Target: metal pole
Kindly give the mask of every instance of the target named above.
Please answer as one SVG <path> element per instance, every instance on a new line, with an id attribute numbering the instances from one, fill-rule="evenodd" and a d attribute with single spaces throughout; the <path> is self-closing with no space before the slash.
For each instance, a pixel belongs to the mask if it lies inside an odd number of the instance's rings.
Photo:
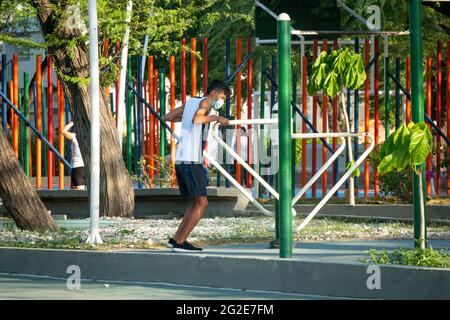
<path id="1" fill-rule="evenodd" d="M 273 108 L 276 102 L 276 90 L 278 90 L 278 85 L 273 82 L 271 84 L 270 101 L 269 118 L 272 118 Z M 276 59 L 275 55 L 272 55 L 271 60 L 271 73 L 270 75 L 272 79 L 275 79 L 277 73 L 276 72 L 277 67 L 276 64 Z M 270 173 L 268 177 L 268 181 L 270 185 L 274 185 L 273 184 L 276 178 L 276 173 L 271 173 L 273 172 L 269 171 Z M 271 140 L 269 140 L 269 150 L 268 154 L 270 158 L 272 163 L 273 159 L 273 155 L 272 150 L 273 149 Z M 276 209 L 277 214 L 278 214 L 277 207 L 275 207 Z"/>
<path id="2" fill-rule="evenodd" d="M 24 149 L 24 163 L 25 173 L 29 178 L 30 174 L 30 165 L 29 161 L 30 157 L 29 138 L 29 132 L 28 128 L 24 125 L 23 126 L 24 137 L 23 135 L 24 143 L 23 145 Z M 24 114 L 26 117 L 28 121 L 29 119 L 29 110 L 28 83 L 28 73 L 24 71 L 24 77 L 23 81 L 24 89 Z"/>
<path id="3" fill-rule="evenodd" d="M 410 0 L 409 3 L 410 39 L 411 69 L 411 90 L 412 116 L 415 123 L 424 122 L 424 105 L 423 72 L 422 59 L 423 55 L 422 32 L 422 1 L 418 0 Z M 422 216 L 420 202 L 424 200 L 425 189 L 420 190 L 420 185 L 425 186 L 424 163 L 418 167 L 421 169 L 420 175 L 413 173 L 413 188 L 414 220 L 414 234 L 415 246 L 419 246 L 419 240 L 422 234 L 426 242 L 426 237 L 425 212 Z M 422 183 L 418 180 L 422 178 Z M 423 228 L 421 231 L 421 224 Z"/>
<path id="4" fill-rule="evenodd" d="M 89 30 L 90 71 L 90 94 L 91 128 L 90 137 L 91 141 L 90 168 L 90 216 L 91 220 L 90 233 L 87 242 L 91 244 L 103 243 L 99 233 L 100 182 L 100 121 L 99 98 L 99 68 L 98 45 L 97 10 L 96 0 L 88 0 Z"/>
<path id="5" fill-rule="evenodd" d="M 411 67 L 410 63 L 410 59 L 409 55 L 406 59 L 406 90 L 410 95 L 411 87 L 410 73 Z M 411 103 L 410 99 L 406 98 L 406 123 L 408 124 L 411 120 Z"/>
<path id="6" fill-rule="evenodd" d="M 317 143 L 316 139 L 312 139 L 312 157 L 311 172 L 312 176 L 314 176 L 316 172 L 317 168 Z M 318 99 L 316 94 L 314 97 L 313 95 L 312 108 L 312 116 L 313 120 L 312 120 L 314 129 L 315 128 L 317 128 L 317 105 Z M 313 46 L 313 61 L 317 60 L 318 54 L 318 43 L 317 39 L 314 39 Z M 316 183 L 314 183 L 311 190 L 312 198 L 315 199 L 316 197 L 316 190 L 317 186 Z"/>
<path id="7" fill-rule="evenodd" d="M 389 57 L 385 55 L 385 64 L 384 81 L 385 101 L 385 139 L 386 141 L 389 136 L 390 126 L 390 96 L 390 89 L 389 68 Z"/>
<path id="8" fill-rule="evenodd" d="M 36 128 L 39 132 L 42 132 L 42 88 L 41 65 L 41 56 L 37 54 L 36 59 L 36 93 L 35 98 L 36 106 L 35 110 Z M 41 140 L 37 137 L 35 141 L 36 153 L 36 189 L 39 190 L 41 189 L 42 163 L 42 151 Z"/>
<path id="9" fill-rule="evenodd" d="M 226 39 L 226 43 L 225 62 L 225 66 L 226 78 L 228 79 L 230 72 L 231 44 L 230 39 Z M 225 110 L 227 119 L 230 119 L 231 115 L 230 106 L 230 101 L 229 97 L 227 97 L 226 102 L 226 108 Z M 227 172 L 231 172 L 231 167 L 227 160 L 229 159 L 225 156 L 226 168 Z M 219 172 L 217 172 L 217 186 L 220 187 L 221 181 L 221 177 Z M 218 146 L 219 161 L 222 158 L 223 150 Z M 226 188 L 230 188 L 230 183 L 228 179 L 225 179 L 225 184 Z M 228 134 L 225 134 L 225 140 L 228 144 L 227 138 L 228 140 Z"/>
<path id="10" fill-rule="evenodd" d="M 295 190 L 295 181 L 296 165 L 295 161 L 296 157 L 296 145 L 297 141 L 292 139 L 291 143 L 292 147 L 292 190 L 296 191 Z M 295 71 L 293 71 L 292 78 L 292 100 L 294 104 L 297 104 L 297 75 Z M 293 114 L 293 132 L 297 134 L 297 115 L 294 111 Z"/>
<path id="11" fill-rule="evenodd" d="M 149 149 L 150 158 L 149 162 L 150 166 L 149 171 L 149 176 L 153 184 L 155 170 L 154 172 L 155 141 L 155 120 L 153 115 L 150 115 L 150 126 Z M 148 79 L 149 89 L 148 87 L 149 95 L 149 100 L 150 104 L 154 105 L 154 65 L 153 67 L 154 60 L 153 56 L 149 56 L 148 61 Z"/>
<path id="12" fill-rule="evenodd" d="M 241 120 L 242 105 L 242 101 L 241 72 L 239 71 L 236 76 L 235 84 L 236 100 L 236 119 Z M 242 42 L 239 37 L 236 42 L 236 65 L 240 65 L 242 56 Z M 241 153 L 240 135 L 241 127 L 239 124 L 236 128 L 236 153 L 240 155 Z M 241 166 L 239 162 L 236 162 L 235 167 L 236 172 L 235 175 L 236 180 L 242 185 L 241 172 Z"/>
<path id="13" fill-rule="evenodd" d="M 131 19 L 132 4 L 133 4 L 131 0 L 128 0 L 127 7 L 125 23 L 127 24 L 124 37 L 122 44 L 121 57 L 121 69 L 119 81 L 118 103 L 116 106 L 116 115 L 119 137 L 118 135 L 119 144 L 122 149 L 123 124 L 122 126 L 125 110 L 125 85 L 127 73 L 127 68 L 128 58 L 127 60 L 128 52 L 128 46 L 130 30 L 130 26 L 129 26 Z"/>
<path id="14" fill-rule="evenodd" d="M 328 118 L 328 98 L 326 94 L 322 94 L 322 132 L 326 133 L 327 132 Z M 327 171 L 325 171 L 322 176 L 322 198 L 326 196 L 327 190 Z M 326 163 L 327 159 L 327 150 L 325 144 L 322 144 L 322 164 Z M 322 51 L 328 52 L 328 43 L 326 39 L 323 39 L 322 44 Z"/>
<path id="15" fill-rule="evenodd" d="M 13 57 L 12 67 L 13 87 L 13 103 L 19 108 L 19 100 L 18 85 L 19 87 L 18 78 L 18 54 L 14 52 Z M 17 159 L 19 156 L 19 133 L 18 120 L 17 116 L 13 113 L 11 118 L 12 128 L 12 141 L 13 149 Z M 49 61 L 50 65 L 51 65 L 51 60 Z"/>
<path id="16" fill-rule="evenodd" d="M 395 90 L 395 125 L 396 131 L 400 126 L 400 88 L 396 83 Z M 401 66 L 400 59 L 399 57 L 396 57 L 395 62 L 395 76 L 398 83 L 401 81 L 400 74 L 400 70 Z"/>
<path id="17" fill-rule="evenodd" d="M 449 137 L 450 139 L 450 39 L 447 43 L 447 62 L 446 77 L 447 81 L 446 86 L 446 97 L 447 107 L 446 105 L 447 111 L 446 110 L 447 117 L 447 137 Z M 447 195 L 450 195 L 450 161 L 447 165 Z M 450 146 L 447 146 L 447 155 L 449 155 L 450 153 Z"/>
<path id="18" fill-rule="evenodd" d="M 43 83 L 41 83 L 42 101 L 42 136 L 48 138 L 48 125 L 47 120 L 46 113 L 48 113 L 48 108 L 47 97 L 44 90 Z M 48 148 L 46 144 L 43 145 L 42 156 L 43 161 L 42 168 L 42 176 L 44 177 L 48 175 L 47 170 L 48 156 L 47 152 Z"/>
<path id="19" fill-rule="evenodd" d="M 1 77 L 2 81 L 2 85 L 1 89 L 2 93 L 6 95 L 6 54 L 2 54 L 2 73 Z M 6 105 L 3 100 L 1 105 L 2 109 L 2 126 L 4 131 L 6 132 L 7 122 L 7 109 Z"/>
<path id="20" fill-rule="evenodd" d="M 265 68 L 265 57 L 266 56 L 262 55 L 261 60 L 261 74 L 260 83 L 261 81 L 260 88 L 261 86 L 260 93 L 260 118 L 263 119 L 265 118 L 265 85 L 266 87 L 264 70 Z M 259 130 L 259 134 L 258 149 L 259 155 L 258 160 L 259 170 L 258 174 L 261 175 L 262 172 L 261 155 L 267 153 L 264 144 L 260 142 L 264 140 L 264 125 L 261 125 L 258 130 Z M 258 190 L 258 197 L 261 198 L 263 193 L 263 187 L 260 183 Z"/>
<path id="21" fill-rule="evenodd" d="M 196 38 L 191 38 L 191 51 L 192 49 L 191 56 L 191 96 L 194 97 L 197 95 L 197 67 L 196 48 Z"/>
<path id="22" fill-rule="evenodd" d="M 379 135 L 379 68 L 378 57 L 374 64 L 374 139 L 375 145 L 378 145 Z M 374 171 L 374 196 L 378 198 L 379 192 L 379 174 L 377 169 L 375 166 Z M 379 56 L 378 55 L 379 49 L 379 41 L 377 36 L 374 42 L 374 47 L 375 57 Z"/>
<path id="23" fill-rule="evenodd" d="M 131 173 L 132 171 L 132 136 L 131 138 L 132 132 L 132 94 L 127 85 L 126 91 L 127 95 L 126 106 L 126 163 L 128 172 Z M 129 82 L 131 79 L 131 68 L 128 68 L 127 73 L 127 77 Z"/>
<path id="24" fill-rule="evenodd" d="M 170 67 L 169 71 L 170 89 L 170 111 L 172 112 L 175 107 L 175 56 L 170 56 Z M 170 142 L 170 162 L 172 170 L 172 187 L 176 187 L 175 165 L 176 143 L 175 139 L 171 135 Z M 172 133 L 175 129 L 175 124 L 172 122 L 170 125 Z M 204 86 L 204 92 L 206 92 L 206 88 Z M 203 60 L 207 57 L 203 56 Z"/>
<path id="25" fill-rule="evenodd" d="M 186 101 L 186 40 L 187 39 L 183 38 L 181 44 L 182 44 L 181 59 L 181 94 L 182 104 L 184 105 Z"/>
<path id="26" fill-rule="evenodd" d="M 142 157 L 143 136 L 142 119 L 143 119 L 142 104 L 140 100 L 137 100 L 136 105 L 136 115 L 137 115 L 136 119 L 137 131 L 135 143 L 137 148 L 137 159 L 134 160 L 138 163 L 141 161 Z M 142 73 L 141 62 L 141 57 L 137 56 L 137 81 L 137 86 L 136 90 L 142 97 L 143 91 L 142 93 L 141 71 Z M 139 176 L 141 175 L 141 167 L 142 166 L 138 165 L 136 174 Z M 140 181 L 138 184 L 139 188 L 143 187 Z"/>
<path id="27" fill-rule="evenodd" d="M 52 78 L 53 74 L 52 64 L 52 60 L 51 56 L 47 56 L 47 78 L 48 82 L 47 95 L 47 120 L 48 118 L 47 125 L 47 131 L 49 143 L 52 145 L 54 144 L 54 135 L 53 112 L 53 82 Z M 53 163 L 54 159 L 53 154 L 49 148 L 47 150 L 47 180 L 48 190 L 52 189 L 53 185 Z"/>
<path id="28" fill-rule="evenodd" d="M 437 48 L 436 71 L 436 123 L 440 130 L 442 127 L 441 113 L 442 107 L 442 48 L 441 43 L 438 39 L 437 44 Z M 439 135 L 436 135 L 436 177 L 435 182 L 436 186 L 435 188 L 437 196 L 440 194 L 441 176 L 441 140 Z"/>
<path id="29" fill-rule="evenodd" d="M 160 68 L 159 77 L 159 88 L 160 92 L 159 96 L 160 100 L 160 107 L 159 109 L 161 118 L 165 117 L 166 111 L 166 103 L 165 80 L 165 70 L 164 68 Z M 166 129 L 162 124 L 160 127 L 160 155 L 162 162 L 165 157 L 166 135 Z M 161 187 L 162 185 L 162 181 L 164 178 L 164 171 L 162 165 L 164 164 L 161 164 L 160 171 L 160 175 Z"/>
<path id="30" fill-rule="evenodd" d="M 278 128 L 279 130 L 279 154 L 284 156 L 279 157 L 280 199 L 280 258 L 290 258 L 292 255 L 292 211 L 291 160 L 291 113 L 290 100 L 291 96 L 290 92 L 291 88 L 291 53 L 290 18 L 287 14 L 283 13 L 278 16 L 277 26 L 278 32 L 278 58 L 279 70 L 278 74 L 279 90 L 278 116 L 279 120 Z"/>
<path id="31" fill-rule="evenodd" d="M 371 78 L 367 77 L 365 82 L 364 99 L 364 123 L 365 133 L 370 131 L 369 125 L 370 121 L 370 94 Z M 364 198 L 367 199 L 369 195 L 370 175 L 369 165 L 369 161 L 367 158 L 364 162 Z M 365 53 L 364 55 L 365 65 L 369 64 L 370 58 L 370 45 L 369 40 L 367 37 L 365 40 Z M 364 145 L 366 151 L 368 147 L 368 137 L 365 137 L 365 143 Z"/>
<path id="32" fill-rule="evenodd" d="M 301 87 L 302 89 L 302 111 L 305 116 L 307 115 L 307 76 L 308 78 L 307 69 L 307 57 L 304 55 L 302 55 L 302 74 L 301 72 L 302 83 Z M 301 144 L 302 142 L 302 147 L 301 166 L 302 170 L 301 175 L 301 187 L 304 187 L 306 184 L 307 159 L 307 148 L 306 139 L 302 139 Z M 302 128 L 301 132 L 304 134 L 307 132 L 306 127 L 306 122 L 302 119 Z"/>
<path id="33" fill-rule="evenodd" d="M 354 91 L 354 132 L 359 132 L 359 100 L 360 102 L 359 95 L 359 91 L 358 89 Z M 359 155 L 359 145 L 357 137 L 356 139 L 353 139 L 354 159 L 357 159 Z M 359 38 L 355 38 L 355 53 L 360 53 L 360 40 Z M 353 183 L 357 190 L 359 185 L 358 177 L 354 176 L 356 177 L 353 177 Z M 357 198 L 359 193 L 359 191 L 356 195 Z"/>
<path id="34" fill-rule="evenodd" d="M 148 46 L 149 36 L 147 33 L 145 36 L 143 48 L 141 64 L 141 72 L 140 74 L 141 76 L 140 80 L 142 84 L 144 80 L 144 79 L 146 64 L 146 58 Z"/>
<path id="35" fill-rule="evenodd" d="M 62 134 L 62 130 L 64 126 L 64 92 L 60 81 L 59 79 L 57 83 L 58 89 L 58 135 L 59 153 L 64 157 L 64 137 Z M 60 190 L 64 190 L 64 165 L 62 161 L 59 161 L 58 165 L 59 175 L 58 185 Z"/>
<path id="36" fill-rule="evenodd" d="M 432 98 L 432 61 L 431 57 L 427 57 L 426 62 L 426 109 L 425 113 L 431 116 Z M 426 170 L 431 172 L 432 168 L 432 155 L 431 153 L 427 156 L 426 165 Z M 427 180 L 426 185 L 426 190 L 427 194 L 431 194 L 431 182 Z M 432 128 L 430 123 L 429 122 L 428 126 L 431 132 Z"/>
<path id="37" fill-rule="evenodd" d="M 253 62 L 251 57 L 248 62 L 247 90 L 247 119 L 251 119 L 252 117 L 253 100 L 252 96 L 253 88 Z M 252 163 L 252 139 L 251 132 L 252 134 L 252 129 L 250 125 L 248 125 L 247 130 L 247 162 L 250 166 Z M 247 42 L 247 54 L 252 54 L 252 39 L 248 37 Z M 252 188 L 252 176 L 249 174 L 247 174 L 247 188 Z"/>

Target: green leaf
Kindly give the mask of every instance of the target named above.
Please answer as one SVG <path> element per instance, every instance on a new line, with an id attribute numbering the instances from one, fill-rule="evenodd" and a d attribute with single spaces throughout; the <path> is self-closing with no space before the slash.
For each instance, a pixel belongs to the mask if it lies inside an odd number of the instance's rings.
<path id="1" fill-rule="evenodd" d="M 410 135 L 411 135 L 410 131 L 405 124 L 404 122 L 401 126 L 393 135 L 394 136 L 393 141 L 397 149 L 398 148 L 409 148 L 410 139 Z"/>
<path id="2" fill-rule="evenodd" d="M 430 141 L 426 131 L 419 128 L 412 131 L 411 135 L 411 139 L 409 147 L 409 152 L 411 155 L 412 164 L 418 165 L 424 162 L 431 151 L 432 145 Z"/>
<path id="3" fill-rule="evenodd" d="M 322 62 L 318 68 L 317 74 L 315 78 L 315 86 L 318 88 L 323 89 L 323 85 L 325 81 L 326 78 L 327 64 Z"/>
<path id="4" fill-rule="evenodd" d="M 392 153 L 395 149 L 394 139 L 394 135 L 392 133 L 388 138 L 382 145 L 380 151 L 380 158 L 383 158 L 388 155 Z"/>
<path id="5" fill-rule="evenodd" d="M 410 163 L 410 157 L 409 152 L 405 149 L 398 149 L 392 153 L 394 160 L 394 164 L 393 162 L 394 168 L 398 171 L 400 171 L 406 168 Z"/>
<path id="6" fill-rule="evenodd" d="M 395 162 L 393 154 L 388 154 L 390 155 L 385 156 L 382 161 L 378 166 L 378 170 L 381 176 L 391 171 L 395 168 Z"/>
<path id="7" fill-rule="evenodd" d="M 325 82 L 324 87 L 325 85 L 327 95 L 331 97 L 331 98 L 335 98 L 338 93 L 339 93 L 340 89 L 340 87 L 338 83 L 338 78 L 336 73 L 334 72 L 330 72 Z"/>
<path id="8" fill-rule="evenodd" d="M 351 177 L 359 177 L 361 173 L 360 172 L 359 166 L 358 168 L 357 166 L 353 172 L 352 171 Z M 349 170 L 351 166 L 355 163 L 355 160 L 353 160 L 349 161 L 346 165 L 346 170 Z"/>

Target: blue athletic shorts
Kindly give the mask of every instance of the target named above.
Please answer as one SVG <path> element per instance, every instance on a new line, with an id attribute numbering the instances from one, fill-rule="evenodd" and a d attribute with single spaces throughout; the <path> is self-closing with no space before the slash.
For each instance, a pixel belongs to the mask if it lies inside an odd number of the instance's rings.
<path id="1" fill-rule="evenodd" d="M 190 197 L 205 196 L 208 194 L 206 188 L 208 185 L 208 181 L 207 170 L 202 164 L 196 163 L 190 163 L 182 162 L 184 163 L 176 164 L 175 167 L 176 175 L 180 192 L 182 196 Z"/>

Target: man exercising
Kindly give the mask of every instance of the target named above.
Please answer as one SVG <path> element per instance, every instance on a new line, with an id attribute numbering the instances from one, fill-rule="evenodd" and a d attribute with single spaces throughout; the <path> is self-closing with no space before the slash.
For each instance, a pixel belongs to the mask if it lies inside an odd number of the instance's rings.
<path id="1" fill-rule="evenodd" d="M 204 97 L 194 97 L 190 99 L 182 106 L 173 110 L 164 117 L 164 121 L 177 122 L 181 122 L 181 128 L 180 137 L 176 148 L 175 165 L 176 175 L 181 195 L 186 196 L 192 199 L 192 203 L 186 210 L 180 226 L 174 236 L 168 241 L 167 246 L 176 252 L 190 252 L 201 251 L 202 249 L 194 246 L 186 240 L 202 217 L 208 205 L 207 194 L 206 188 L 208 184 L 207 170 L 203 165 L 203 146 L 207 136 L 206 132 L 210 122 L 219 122 L 223 125 L 227 125 L 228 121 L 226 118 L 214 115 L 209 115 L 211 108 L 218 110 L 224 105 L 225 99 L 231 95 L 229 87 L 222 81 L 214 80 L 209 85 Z"/>

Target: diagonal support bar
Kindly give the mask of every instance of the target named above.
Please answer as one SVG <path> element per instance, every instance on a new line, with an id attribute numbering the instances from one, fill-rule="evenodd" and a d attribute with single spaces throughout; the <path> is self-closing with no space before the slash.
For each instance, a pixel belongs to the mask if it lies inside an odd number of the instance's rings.
<path id="1" fill-rule="evenodd" d="M 61 161 L 62 161 L 67 168 L 72 169 L 72 167 L 69 162 L 65 159 L 43 135 L 33 126 L 19 110 L 4 94 L 5 93 L 0 92 L 0 95 L 6 104 L 8 104 L 12 109 L 27 126 L 44 142 L 59 159 Z"/>

